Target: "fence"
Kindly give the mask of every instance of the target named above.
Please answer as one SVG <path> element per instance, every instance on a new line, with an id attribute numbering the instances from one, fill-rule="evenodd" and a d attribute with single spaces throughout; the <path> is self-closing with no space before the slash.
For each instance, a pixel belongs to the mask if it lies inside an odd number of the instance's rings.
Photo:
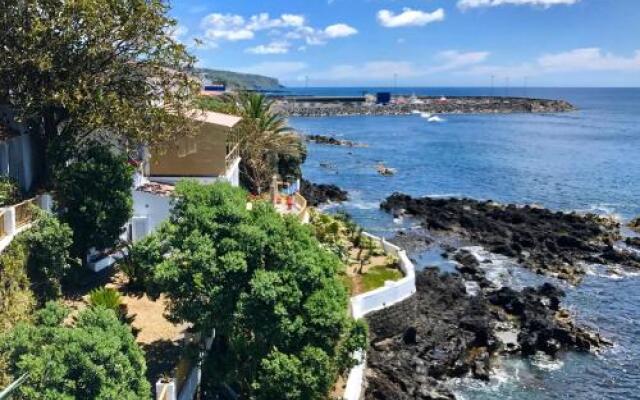
<path id="1" fill-rule="evenodd" d="M 35 197 L 34 199 L 30 199 L 22 202 L 14 206 L 15 210 L 16 228 L 20 228 L 31 223 L 33 219 L 33 207 L 35 207 Z"/>
<path id="2" fill-rule="evenodd" d="M 363 235 L 374 241 L 378 242 L 383 248 L 386 253 L 398 257 L 399 261 L 400 267 L 404 274 L 404 278 L 398 281 L 387 281 L 383 287 L 355 296 L 351 298 L 351 311 L 352 315 L 355 319 L 359 319 L 374 311 L 380 310 L 402 301 L 408 298 L 416 292 L 415 277 L 415 267 L 404 250 L 388 242 L 383 238 L 372 235 L 365 232 Z M 349 373 L 343 398 L 345 400 L 360 400 L 362 396 L 362 392 L 364 384 L 364 373 L 366 365 L 366 359 L 365 354 L 359 353 L 353 355 L 360 361 L 359 365 L 355 366 Z"/>
<path id="3" fill-rule="evenodd" d="M 159 379 L 156 383 L 156 400 L 192 400 L 197 392 L 201 382 L 202 372 L 201 363 L 211 348 L 215 337 L 215 330 L 201 343 L 205 347 L 199 352 L 198 359 L 186 358 L 181 359 L 173 372 L 174 379 Z M 199 342 L 200 335 L 198 335 L 197 341 Z"/>
<path id="4" fill-rule="evenodd" d="M 37 206 L 47 211 L 51 211 L 53 202 L 50 194 L 44 194 L 31 199 L 27 200 L 20 203 L 0 210 L 0 252 L 4 250 L 11 242 L 16 235 L 25 229 L 27 229 L 33 221 L 34 215 L 34 207 Z"/>

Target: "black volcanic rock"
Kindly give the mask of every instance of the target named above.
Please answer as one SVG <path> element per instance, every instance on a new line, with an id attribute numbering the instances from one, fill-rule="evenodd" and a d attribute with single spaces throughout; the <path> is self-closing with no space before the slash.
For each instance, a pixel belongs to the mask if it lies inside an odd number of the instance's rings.
<path id="1" fill-rule="evenodd" d="M 536 288 L 526 288 L 521 291 L 505 288 L 494 290 L 487 289 L 473 296 L 467 294 L 463 279 L 458 274 L 441 274 L 436 268 L 428 268 L 416 275 L 417 292 L 412 298 L 367 316 L 370 327 L 370 345 L 367 356 L 367 379 L 366 400 L 389 399 L 453 399 L 454 395 L 442 385 L 449 378 L 469 375 L 480 380 L 489 380 L 495 358 L 502 353 L 518 353 L 526 357 L 540 351 L 552 356 L 564 350 L 592 351 L 609 343 L 598 335 L 575 325 L 567 312 L 558 307 L 565 292 L 549 283 Z M 508 346 L 498 337 L 506 325 L 513 333 L 518 347 Z M 400 314 L 405 321 L 397 321 Z M 476 264 L 468 260 L 469 265 Z"/>
<path id="2" fill-rule="evenodd" d="M 306 199 L 309 206 L 315 207 L 330 202 L 340 202 L 348 200 L 348 193 L 335 185 L 327 184 L 315 184 L 303 179 L 301 182 L 301 194 Z"/>
<path id="3" fill-rule="evenodd" d="M 416 198 L 396 193 L 389 197 L 381 204 L 381 208 L 395 215 L 402 213 L 419 218 L 424 228 L 433 232 L 445 232 L 461 236 L 473 243 L 482 245 L 492 252 L 514 258 L 523 265 L 538 273 L 551 275 L 577 283 L 585 272 L 579 262 L 621 263 L 634 267 L 640 267 L 634 258 L 613 248 L 612 244 L 620 238 L 619 223 L 594 215 L 581 215 L 574 213 L 563 213 L 530 206 L 502 205 L 489 201 L 478 201 L 470 199 L 446 199 Z"/>

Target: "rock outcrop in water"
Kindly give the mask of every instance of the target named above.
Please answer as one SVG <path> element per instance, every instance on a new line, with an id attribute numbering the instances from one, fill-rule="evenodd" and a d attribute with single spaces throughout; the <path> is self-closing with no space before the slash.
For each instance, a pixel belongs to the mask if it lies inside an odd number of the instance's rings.
<path id="1" fill-rule="evenodd" d="M 498 290 L 486 289 L 472 296 L 467 293 L 463 279 L 457 274 L 441 274 L 436 268 L 428 268 L 417 275 L 417 293 L 410 299 L 368 316 L 371 344 L 368 352 L 366 377 L 367 385 L 365 399 L 370 400 L 455 399 L 443 383 L 449 378 L 469 375 L 477 379 L 489 380 L 497 355 L 506 353 L 527 356 L 541 352 L 553 357 L 561 350 L 592 351 L 609 343 L 598 335 L 576 326 L 571 320 L 568 313 L 560 308 L 560 302 L 565 293 L 551 284 L 517 291 L 505 287 Z M 404 321 L 398 321 L 397 315 L 404 315 Z"/>
<path id="2" fill-rule="evenodd" d="M 331 202 L 340 202 L 348 200 L 348 193 L 335 185 L 327 184 L 316 184 L 303 179 L 301 181 L 301 194 L 307 201 L 308 205 L 314 207 Z"/>
<path id="3" fill-rule="evenodd" d="M 546 274 L 577 283 L 584 273 L 583 263 L 596 263 L 606 265 L 619 264 L 640 269 L 640 256 L 619 249 L 613 246 L 621 238 L 619 222 L 594 215 L 581 215 L 574 213 L 562 213 L 531 206 L 502 205 L 489 201 L 484 202 L 468 199 L 449 199 L 415 198 L 397 193 L 389 197 L 381 206 L 385 210 L 399 214 L 407 214 L 419 218 L 424 228 L 431 231 L 444 232 L 460 236 L 473 244 L 481 245 L 491 252 L 514 258 L 522 265 L 540 274 Z"/>
<path id="4" fill-rule="evenodd" d="M 305 140 L 319 144 L 348 147 L 364 147 L 364 145 L 358 144 L 354 142 L 349 140 L 339 139 L 329 136 L 321 135 L 307 135 Z"/>
<path id="5" fill-rule="evenodd" d="M 331 101 L 314 102 L 313 99 L 307 99 L 303 102 L 297 102 L 293 99 L 279 100 L 276 105 L 283 114 L 294 117 L 350 116 L 355 115 L 407 115 L 417 112 L 433 114 L 479 114 L 502 113 L 552 113 L 572 111 L 576 109 L 569 103 L 562 100 L 533 99 L 525 98 L 487 97 L 452 97 L 445 100 L 438 97 L 421 97 L 422 104 L 397 104 L 381 105 L 367 104 L 357 101 L 343 101 L 338 98 Z"/>
<path id="6" fill-rule="evenodd" d="M 629 222 L 628 226 L 633 230 L 639 233 L 640 233 L 640 217 L 638 217 Z"/>

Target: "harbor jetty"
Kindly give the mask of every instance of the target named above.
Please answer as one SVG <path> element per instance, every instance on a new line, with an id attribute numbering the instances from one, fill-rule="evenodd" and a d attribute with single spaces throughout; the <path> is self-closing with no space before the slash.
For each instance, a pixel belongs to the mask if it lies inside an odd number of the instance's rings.
<path id="1" fill-rule="evenodd" d="M 276 106 L 283 114 L 292 117 L 354 116 L 363 115 L 405 115 L 422 113 L 427 114 L 488 114 L 511 113 L 551 113 L 566 112 L 575 110 L 574 106 L 565 100 L 538 99 L 519 97 L 414 97 L 408 99 L 400 96 L 392 96 L 388 102 L 382 103 L 372 99 L 368 96 L 351 96 L 347 97 L 337 96 L 275 96 Z"/>

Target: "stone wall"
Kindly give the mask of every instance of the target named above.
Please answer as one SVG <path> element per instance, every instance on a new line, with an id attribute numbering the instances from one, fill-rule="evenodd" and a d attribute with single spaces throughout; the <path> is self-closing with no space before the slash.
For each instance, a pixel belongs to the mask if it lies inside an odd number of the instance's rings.
<path id="1" fill-rule="evenodd" d="M 370 341 L 383 339 L 403 333 L 413 324 L 418 311 L 417 307 L 416 294 L 396 304 L 390 306 L 382 310 L 372 312 L 365 317 L 369 327 Z"/>

